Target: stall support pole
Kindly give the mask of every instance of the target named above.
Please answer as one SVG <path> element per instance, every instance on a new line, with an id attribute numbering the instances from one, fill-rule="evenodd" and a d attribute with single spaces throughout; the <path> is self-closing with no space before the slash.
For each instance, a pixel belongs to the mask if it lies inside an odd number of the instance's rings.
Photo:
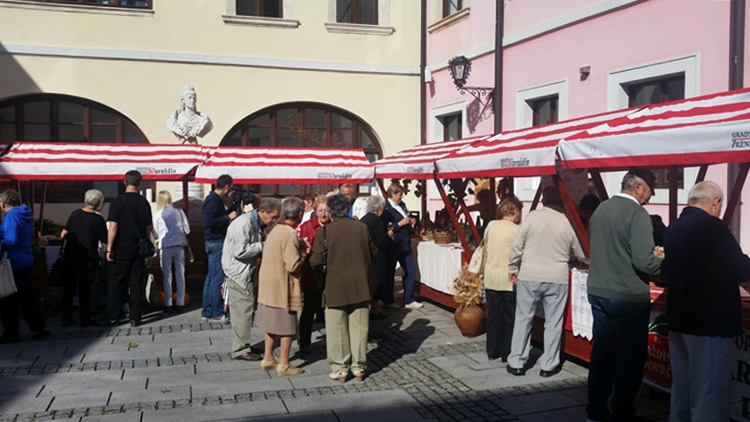
<path id="1" fill-rule="evenodd" d="M 750 163 L 740 163 L 736 181 L 734 184 L 726 206 L 726 210 L 723 219 L 724 223 L 729 224 L 740 200 L 741 192 L 748 174 L 748 170 L 750 170 Z"/>
<path id="2" fill-rule="evenodd" d="M 188 181 L 186 177 L 182 182 L 182 189 L 183 205 L 183 209 L 187 217 L 188 213 L 189 204 L 188 191 Z"/>
<path id="3" fill-rule="evenodd" d="M 559 175 L 555 174 L 552 177 L 559 190 L 569 219 L 577 235 L 586 256 L 590 256 L 590 240 L 585 228 L 577 211 L 577 209 L 570 196 L 568 191 Z"/>
<path id="4" fill-rule="evenodd" d="M 472 218 L 469 210 L 465 203 L 464 198 L 464 192 L 460 191 L 454 187 L 454 193 L 457 198 L 457 202 L 460 208 L 464 214 L 471 231 L 478 245 L 482 240 Z"/>
<path id="5" fill-rule="evenodd" d="M 29 182 L 29 187 L 30 197 L 29 204 L 32 214 L 32 222 L 35 215 L 34 211 L 35 193 L 35 183 L 33 180 Z M 39 231 L 41 231 L 41 218 L 40 221 Z M 20 188 L 19 190 L 19 195 L 20 193 Z M 20 202 L 23 203 L 23 201 Z"/>
<path id="6" fill-rule="evenodd" d="M 696 177 L 695 184 L 704 181 L 707 173 L 708 165 L 702 165 L 699 167 L 699 171 Z"/>
<path id="7" fill-rule="evenodd" d="M 493 209 L 495 208 L 494 206 L 497 205 L 496 186 L 496 181 L 494 177 L 491 177 L 489 183 L 489 187 L 491 194 L 493 205 Z"/>
<path id="8" fill-rule="evenodd" d="M 531 205 L 530 211 L 535 211 L 538 206 L 542 194 L 543 188 L 542 189 L 543 183 L 540 181 L 539 185 L 537 189 Z"/>
<path id="9" fill-rule="evenodd" d="M 599 198 L 602 202 L 609 199 L 607 192 L 600 173 L 598 169 L 589 169 L 589 173 L 595 186 L 597 192 L 599 196 Z"/>
<path id="10" fill-rule="evenodd" d="M 44 211 L 48 186 L 48 182 L 44 180 L 43 185 L 42 194 L 42 198 L 40 204 L 39 222 L 40 221 L 39 227 L 39 231 L 40 235 L 43 235 L 42 231 L 43 225 L 44 215 Z M 57 236 L 57 233 L 48 233 L 54 236 Z"/>
<path id="11" fill-rule="evenodd" d="M 387 198 L 387 191 L 385 187 L 384 188 L 383 180 L 381 179 L 377 179 L 376 177 L 376 181 L 381 190 L 383 197 Z"/>
<path id="12" fill-rule="evenodd" d="M 678 168 L 675 166 L 670 166 L 668 171 L 669 185 L 669 218 L 670 224 L 677 219 L 678 185 Z"/>
<path id="13" fill-rule="evenodd" d="M 437 177 L 437 175 L 433 174 L 434 179 L 439 193 L 445 205 L 445 207 L 449 214 L 453 227 L 457 229 L 457 233 L 462 246 L 464 248 L 463 259 L 468 261 L 469 247 L 468 242 L 462 230 L 459 230 L 460 227 L 456 213 L 451 205 L 446 193 L 442 185 Z"/>

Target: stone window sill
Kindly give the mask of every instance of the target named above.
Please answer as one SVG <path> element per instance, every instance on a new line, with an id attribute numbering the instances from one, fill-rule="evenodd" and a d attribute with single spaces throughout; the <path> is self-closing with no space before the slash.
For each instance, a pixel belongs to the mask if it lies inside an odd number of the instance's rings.
<path id="1" fill-rule="evenodd" d="M 340 23 L 334 23 L 330 22 L 324 24 L 328 32 L 335 33 L 352 34 L 373 35 L 388 36 L 395 32 L 395 28 L 388 26 L 384 26 L 360 24 Z"/>
<path id="2" fill-rule="evenodd" d="M 50 3 L 42 3 L 33 1 L 15 0 L 0 0 L 0 6 L 5 7 L 11 7 L 31 10 L 54 11 L 62 12 L 85 13 L 142 17 L 149 17 L 154 15 L 153 9 L 144 9 L 120 7 L 112 7 L 89 5 Z"/>
<path id="3" fill-rule="evenodd" d="M 279 28 L 296 28 L 300 26 L 300 22 L 297 20 L 278 18 L 249 16 L 227 15 L 222 15 L 222 18 L 225 24 L 266 27 Z"/>
<path id="4" fill-rule="evenodd" d="M 468 18 L 470 14 L 470 7 L 466 7 L 457 12 L 442 19 L 431 25 L 427 28 L 429 33 L 434 33 L 453 25 Z"/>

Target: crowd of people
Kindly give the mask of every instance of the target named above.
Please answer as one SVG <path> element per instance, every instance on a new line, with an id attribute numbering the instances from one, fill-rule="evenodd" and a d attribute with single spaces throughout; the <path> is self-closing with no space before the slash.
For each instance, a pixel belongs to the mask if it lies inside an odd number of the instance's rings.
<path id="1" fill-rule="evenodd" d="M 507 183 L 499 185 L 497 195 L 502 199 L 493 216 L 483 210 L 485 259 L 482 271 L 488 312 L 486 349 L 489 360 L 502 359 L 510 375 L 525 376 L 531 347 L 531 324 L 538 304 L 544 308 L 544 350 L 540 360 L 540 377 L 552 377 L 562 369 L 560 353 L 565 305 L 568 301 L 568 273 L 572 262 L 589 263 L 588 298 L 592 310 L 594 339 L 589 368 L 587 415 L 590 420 L 636 420 L 635 397 L 640 386 L 646 360 L 650 302 L 649 277 L 664 275 L 668 284 L 667 317 L 673 379 L 671 420 L 728 420 L 731 400 L 731 368 L 735 337 L 743 333 L 739 285 L 750 280 L 750 261 L 720 217 L 724 195 L 714 182 L 699 182 L 689 190 L 687 207 L 669 227 L 660 227 L 643 207 L 655 193 L 655 176 L 651 171 L 635 168 L 624 175 L 619 193 L 600 203 L 595 195 L 586 195 L 580 202 L 580 215 L 591 240 L 591 253 L 587 258 L 565 213 L 561 193 L 555 186 L 543 189 L 542 208 L 522 217 L 523 204 L 512 195 Z M 409 233 L 415 222 L 402 200 L 405 190 L 395 182 L 386 190 L 386 198 L 374 195 L 361 202 L 363 208 L 356 211 L 354 187 L 347 184 L 325 195 L 281 198 L 267 197 L 255 202 L 251 212 L 242 213 L 227 200 L 234 184 L 231 176 L 221 175 L 203 204 L 203 215 L 207 269 L 201 315 L 206 321 L 228 323 L 231 314 L 231 356 L 237 360 L 258 361 L 262 370 L 275 370 L 280 377 L 305 372 L 289 363 L 294 337 L 302 354 L 310 352 L 312 327 L 316 316 L 326 324 L 326 351 L 331 379 L 346 382 L 350 375 L 361 381 L 366 376 L 369 321 L 385 318 L 379 308 L 400 309 L 393 299 L 396 264 L 403 269 L 404 307 L 415 309 L 423 306 L 413 298 L 416 266 Z M 92 325 L 92 287 L 99 276 L 102 254 L 109 265 L 107 304 L 101 326 L 115 326 L 127 319 L 134 328 L 140 325 L 145 300 L 146 258 L 156 254 L 146 245 L 155 240 L 164 277 L 165 312 L 182 312 L 185 304 L 185 274 L 190 226 L 186 213 L 173 207 L 170 192 L 158 191 L 156 213 L 140 194 L 141 174 L 134 170 L 125 174 L 125 193 L 112 200 L 106 220 L 101 214 L 105 196 L 95 188 L 84 193 L 84 206 L 72 212 L 63 229 L 58 271 L 64 287 L 61 310 L 62 326 L 73 325 L 73 296 L 78 289 L 81 326 Z M 36 340 L 50 335 L 34 295 L 31 282 L 33 215 L 15 190 L 0 192 L 2 250 L 11 264 L 18 292 L 0 299 L 1 343 L 19 342 L 19 309 Z M 264 333 L 264 349 L 252 349 L 251 329 L 256 324 Z M 277 342 L 281 345 L 278 360 L 273 352 Z M 177 290 L 172 300 L 172 280 Z"/>

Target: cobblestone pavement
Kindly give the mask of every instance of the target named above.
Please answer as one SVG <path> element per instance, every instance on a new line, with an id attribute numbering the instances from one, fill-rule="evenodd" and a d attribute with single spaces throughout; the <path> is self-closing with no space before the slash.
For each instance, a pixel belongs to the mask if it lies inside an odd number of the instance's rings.
<path id="1" fill-rule="evenodd" d="M 292 362 L 307 372 L 297 377 L 279 377 L 273 372 L 262 372 L 257 362 L 234 361 L 229 357 L 230 325 L 201 322 L 199 310 L 176 316 L 158 318 L 136 329 L 62 328 L 50 319 L 54 333 L 51 339 L 0 346 L 0 421 L 39 421 L 65 419 L 83 422 L 248 420 L 257 421 L 461 421 L 585 421 L 586 368 L 567 361 L 562 372 L 549 380 L 538 376 L 538 365 L 528 371 L 527 376 L 515 377 L 506 372 L 504 364 L 486 359 L 484 335 L 470 340 L 460 335 L 449 311 L 427 304 L 424 309 L 391 311 L 387 320 L 373 322 L 371 333 L 384 338 L 368 345 L 368 378 L 362 383 L 353 379 L 343 384 L 328 378 L 323 324 L 315 324 L 312 353 L 303 359 L 296 353 Z M 668 395 L 658 392 L 650 397 L 638 396 L 639 414 L 651 421 L 666 421 L 668 413 Z M 256 327 L 252 334 L 259 344 L 263 334 Z"/>

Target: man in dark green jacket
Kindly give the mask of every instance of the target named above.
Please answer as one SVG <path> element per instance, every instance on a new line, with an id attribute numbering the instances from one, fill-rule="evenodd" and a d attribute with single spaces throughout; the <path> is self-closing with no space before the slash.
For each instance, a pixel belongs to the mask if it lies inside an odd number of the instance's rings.
<path id="1" fill-rule="evenodd" d="M 586 409 L 590 421 L 600 421 L 612 415 L 612 421 L 631 421 L 635 416 L 634 398 L 640 386 L 647 355 L 647 341 L 650 310 L 650 291 L 647 276 L 659 274 L 662 260 L 654 255 L 653 229 L 649 213 L 642 207 L 654 193 L 655 177 L 651 171 L 636 168 L 629 171 L 623 178 L 620 192 L 600 205 L 590 220 L 591 244 L 591 256 L 588 280 L 588 292 L 594 321 L 593 328 L 594 343 L 590 360 L 588 384 L 589 402 Z M 606 402 L 614 386 L 611 411 Z"/>

